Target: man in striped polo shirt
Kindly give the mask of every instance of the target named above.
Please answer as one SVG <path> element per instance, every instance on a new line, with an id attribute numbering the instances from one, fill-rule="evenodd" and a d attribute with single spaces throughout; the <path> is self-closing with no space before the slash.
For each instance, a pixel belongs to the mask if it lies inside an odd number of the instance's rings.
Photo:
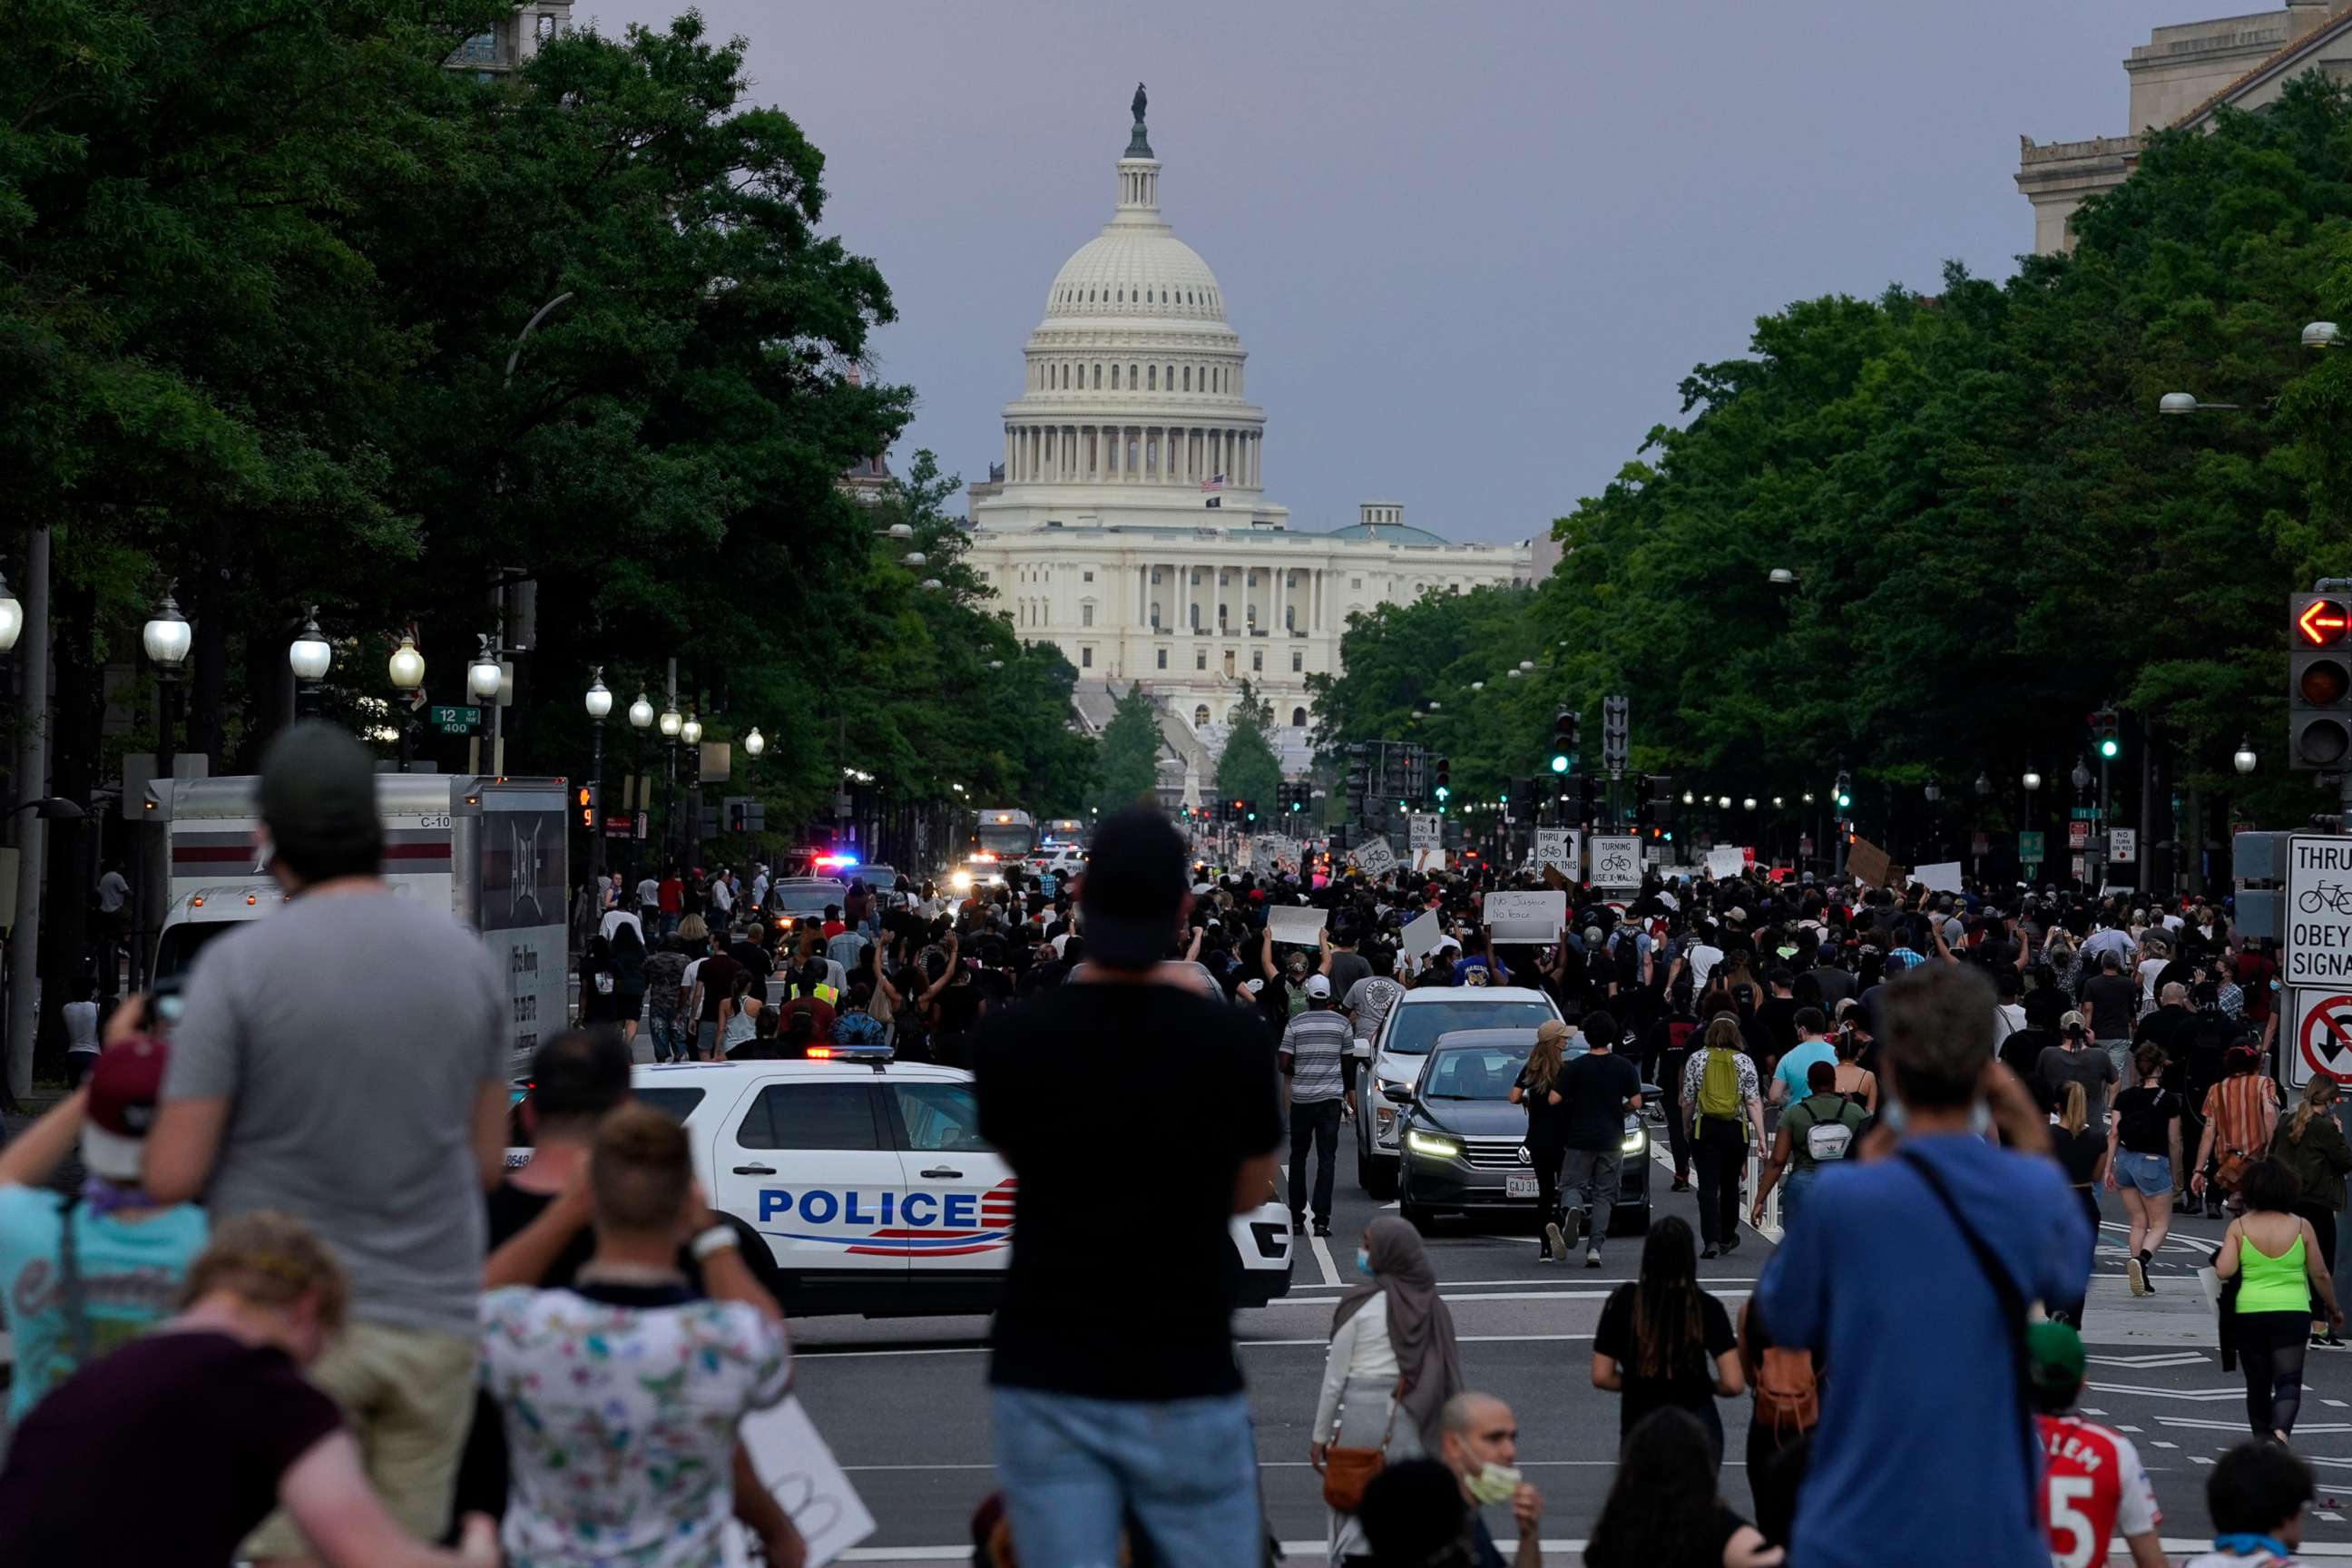
<path id="1" fill-rule="evenodd" d="M 1290 1146 L 1288 1203 L 1295 1234 L 1304 1234 L 1307 1196 L 1306 1168 L 1310 1147 L 1318 1159 L 1313 1194 L 1314 1235 L 1329 1237 L 1336 1155 L 1343 1104 L 1352 1112 L 1352 1095 L 1346 1086 L 1343 1064 L 1351 1045 L 1351 1030 L 1343 1016 L 1333 1010 L 1331 984 L 1327 976 L 1316 973 L 1304 982 L 1307 1008 L 1289 1020 L 1278 1048 L 1278 1065 L 1287 1088 Z"/>

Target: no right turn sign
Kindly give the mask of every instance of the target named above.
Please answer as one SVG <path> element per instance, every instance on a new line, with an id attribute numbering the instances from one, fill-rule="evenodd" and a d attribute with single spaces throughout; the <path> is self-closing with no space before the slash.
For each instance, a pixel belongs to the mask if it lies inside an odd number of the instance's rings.
<path id="1" fill-rule="evenodd" d="M 2298 1088 L 2323 1075 L 2344 1084 L 2352 1084 L 2352 991 L 2322 989 L 2293 991 L 2295 1027 L 2289 1048 L 2291 1057 L 2284 1065 L 2289 1088 Z"/>

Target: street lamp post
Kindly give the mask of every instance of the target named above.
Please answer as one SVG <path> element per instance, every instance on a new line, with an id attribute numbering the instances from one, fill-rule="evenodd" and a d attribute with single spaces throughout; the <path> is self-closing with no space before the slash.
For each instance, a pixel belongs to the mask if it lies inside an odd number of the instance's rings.
<path id="1" fill-rule="evenodd" d="M 178 691 L 181 670 L 193 647 L 193 631 L 168 588 L 155 613 L 142 626 L 142 647 L 155 668 L 159 688 L 159 732 L 156 761 L 156 774 L 169 785 L 175 763 Z"/>
<path id="2" fill-rule="evenodd" d="M 675 708 L 674 692 L 656 720 L 658 730 L 666 743 L 667 753 L 667 766 L 665 805 L 664 842 L 666 852 L 674 865 L 681 862 L 682 846 L 677 832 L 677 742 L 685 721 Z"/>
<path id="3" fill-rule="evenodd" d="M 320 631 L 316 619 L 317 605 L 309 605 L 302 629 L 288 648 L 289 664 L 296 681 L 296 718 L 316 717 L 320 685 L 332 666 L 332 648 Z"/>
<path id="4" fill-rule="evenodd" d="M 408 772 L 411 763 L 415 698 L 424 682 L 426 663 L 415 646 L 413 634 L 404 634 L 387 661 L 387 674 L 390 683 L 400 695 L 403 711 L 398 717 L 398 764 L 400 772 Z"/>
<path id="5" fill-rule="evenodd" d="M 630 873 L 634 879 L 642 871 L 642 854 L 635 814 L 645 809 L 646 803 L 644 797 L 643 758 L 646 733 L 656 723 L 656 711 L 643 689 L 626 710 L 627 721 L 635 734 L 635 749 L 633 758 L 633 774 L 636 795 L 632 804 Z"/>
<path id="6" fill-rule="evenodd" d="M 493 635 L 484 634 L 479 637 L 479 651 L 467 670 L 468 690 L 477 700 L 490 709 L 490 753 L 488 759 L 489 770 L 494 775 L 502 773 L 502 738 L 498 700 L 504 685 L 504 671 Z"/>
<path id="7" fill-rule="evenodd" d="M 600 884 L 605 868 L 604 827 L 602 795 L 604 724 L 613 706 L 613 696 L 602 679 L 602 666 L 593 669 L 591 685 L 583 698 L 584 708 L 592 722 L 593 742 L 590 789 L 591 809 L 591 837 L 590 853 L 592 875 Z"/>

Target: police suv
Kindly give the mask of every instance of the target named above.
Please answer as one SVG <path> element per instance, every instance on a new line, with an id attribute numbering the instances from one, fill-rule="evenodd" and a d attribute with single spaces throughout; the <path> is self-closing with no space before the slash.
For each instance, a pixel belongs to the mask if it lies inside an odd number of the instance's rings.
<path id="1" fill-rule="evenodd" d="M 638 1065 L 632 1075 L 635 1099 L 680 1120 L 688 1131 L 694 1170 L 712 1206 L 756 1233 L 746 1259 L 792 1315 L 843 1313 L 878 1317 L 990 1312 L 1000 1303 L 1009 1258 L 1016 1184 L 1008 1164 L 982 1139 L 972 1076 L 958 1068 L 896 1061 L 887 1048 L 818 1046 L 808 1059 Z M 1230 1275 L 1237 1306 L 1262 1306 L 1290 1289 L 1291 1233 L 1286 1210 L 1270 1191 L 1265 1205 L 1232 1218 Z M 508 1164 L 521 1164 L 526 1150 L 513 1148 Z"/>

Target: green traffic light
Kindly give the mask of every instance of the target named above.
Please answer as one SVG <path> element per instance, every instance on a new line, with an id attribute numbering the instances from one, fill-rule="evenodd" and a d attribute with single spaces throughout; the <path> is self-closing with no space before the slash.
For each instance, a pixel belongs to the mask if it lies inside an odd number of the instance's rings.
<path id="1" fill-rule="evenodd" d="M 1557 774 L 1564 774 L 1569 771 L 1570 760 L 1566 754 L 1556 753 L 1551 757 L 1549 764 L 1550 771 Z"/>
<path id="2" fill-rule="evenodd" d="M 1850 808 L 1852 805 L 1852 796 L 1848 794 L 1841 794 L 1837 798 L 1837 804 L 1841 809 Z"/>
<path id="3" fill-rule="evenodd" d="M 2119 742 L 2111 736 L 2101 740 L 2098 749 L 2103 759 L 2112 760 L 2118 756 L 2120 752 Z"/>
<path id="4" fill-rule="evenodd" d="M 1451 789 L 1444 785 L 1438 785 L 1434 792 L 1435 796 L 1441 803 L 1450 798 Z"/>

